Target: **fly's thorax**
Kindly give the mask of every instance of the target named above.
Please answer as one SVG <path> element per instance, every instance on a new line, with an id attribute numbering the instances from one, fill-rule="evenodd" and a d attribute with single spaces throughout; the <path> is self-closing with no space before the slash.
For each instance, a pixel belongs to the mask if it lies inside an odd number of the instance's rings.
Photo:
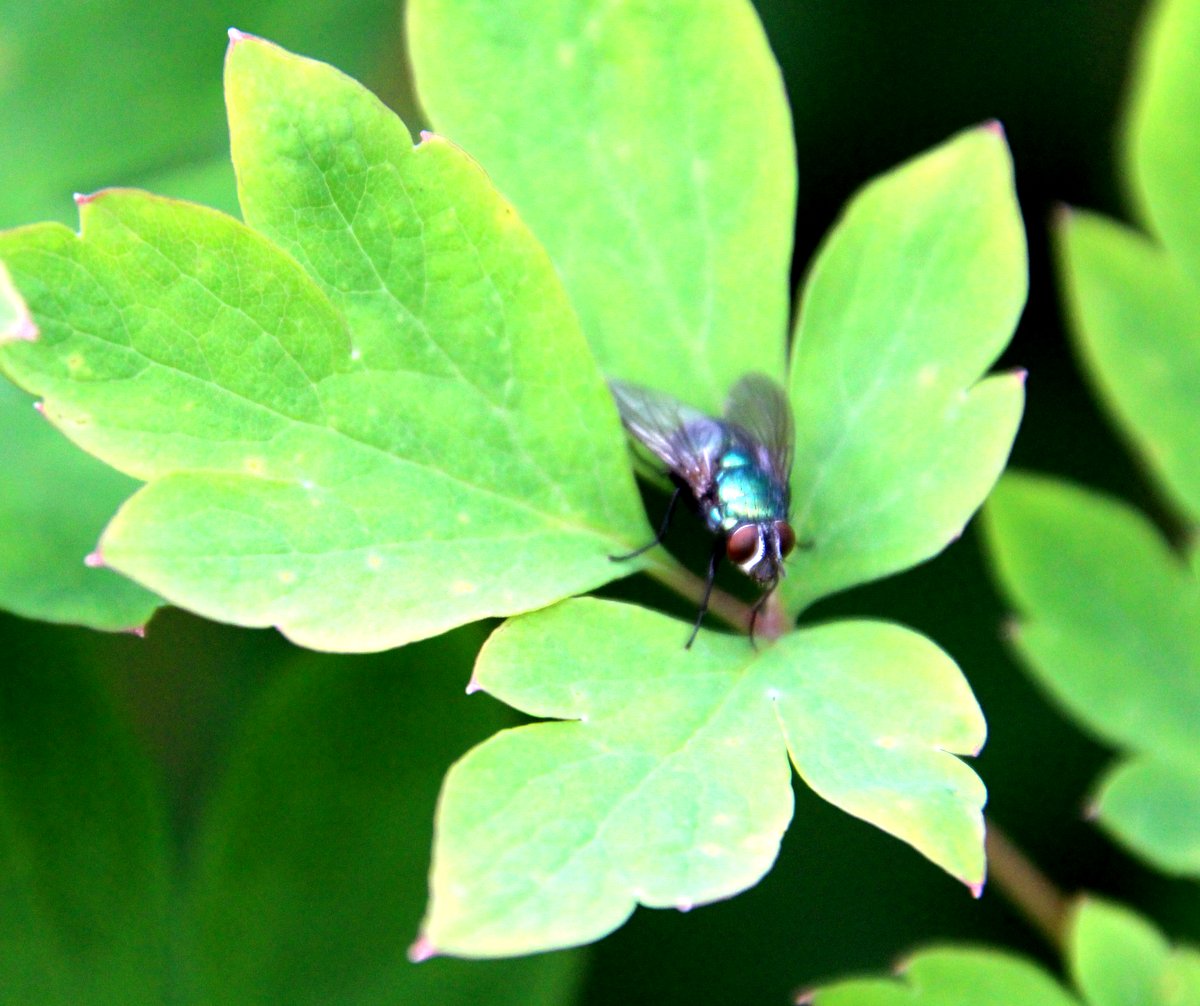
<path id="1" fill-rule="evenodd" d="M 759 465 L 753 454 L 734 445 L 724 452 L 716 465 L 713 487 L 702 509 L 705 520 L 714 532 L 728 534 L 740 525 L 764 523 L 786 519 L 788 507 L 787 489 L 779 484 L 775 477 Z"/>

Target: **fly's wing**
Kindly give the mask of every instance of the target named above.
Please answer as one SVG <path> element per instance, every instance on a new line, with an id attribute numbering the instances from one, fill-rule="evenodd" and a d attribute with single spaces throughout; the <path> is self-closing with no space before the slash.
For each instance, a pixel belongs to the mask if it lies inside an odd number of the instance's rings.
<path id="1" fill-rule="evenodd" d="M 631 435 L 687 484 L 697 498 L 701 497 L 712 484 L 716 465 L 725 440 L 724 426 L 720 422 L 664 393 L 629 383 L 614 380 L 609 382 L 622 422 Z"/>
<path id="2" fill-rule="evenodd" d="M 755 445 L 761 447 L 760 458 L 784 488 L 788 488 L 793 458 L 795 432 L 793 415 L 785 392 L 777 383 L 763 374 L 755 373 L 742 377 L 730 391 L 725 407 L 725 420 L 745 433 Z"/>

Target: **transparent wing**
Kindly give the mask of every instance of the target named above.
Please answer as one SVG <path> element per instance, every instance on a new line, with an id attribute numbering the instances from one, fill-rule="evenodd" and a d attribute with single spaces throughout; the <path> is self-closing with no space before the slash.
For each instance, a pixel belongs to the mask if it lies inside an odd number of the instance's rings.
<path id="1" fill-rule="evenodd" d="M 774 473 L 784 487 L 788 486 L 793 459 L 795 431 L 793 416 L 786 393 L 776 382 L 761 373 L 752 373 L 741 378 L 730 391 L 725 406 L 725 418 L 730 425 L 738 427 L 756 444 L 766 450 L 762 458 L 767 468 Z"/>
<path id="2" fill-rule="evenodd" d="M 716 464 L 725 441 L 725 429 L 722 423 L 664 393 L 629 383 L 614 380 L 609 382 L 622 422 L 631 435 L 642 444 L 672 472 L 684 480 L 698 499 L 712 484 Z"/>

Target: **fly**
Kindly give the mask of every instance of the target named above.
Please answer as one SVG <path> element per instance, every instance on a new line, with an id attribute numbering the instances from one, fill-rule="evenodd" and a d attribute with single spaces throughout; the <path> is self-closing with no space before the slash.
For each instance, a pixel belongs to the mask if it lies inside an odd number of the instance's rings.
<path id="1" fill-rule="evenodd" d="M 784 574 L 784 561 L 797 543 L 789 520 L 790 478 L 794 444 L 794 421 L 785 391 L 763 374 L 750 374 L 740 379 L 731 390 L 719 420 L 658 391 L 619 381 L 609 381 L 622 422 L 630 434 L 665 465 L 675 489 L 656 537 L 645 546 L 613 560 L 625 560 L 639 555 L 663 541 L 678 499 L 684 494 L 715 536 L 703 598 L 686 649 L 691 647 L 706 613 L 717 569 L 726 557 L 763 589 L 753 608 L 750 626 L 751 642 L 758 613 Z"/>

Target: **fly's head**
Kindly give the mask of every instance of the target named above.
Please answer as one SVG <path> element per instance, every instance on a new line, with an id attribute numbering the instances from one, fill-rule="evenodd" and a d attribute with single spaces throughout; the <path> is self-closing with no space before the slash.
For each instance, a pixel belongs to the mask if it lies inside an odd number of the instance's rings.
<path id="1" fill-rule="evenodd" d="M 729 559 L 758 584 L 768 590 L 772 588 L 784 574 L 784 561 L 797 544 L 794 532 L 788 521 L 784 520 L 767 521 L 742 523 L 734 528 L 726 537 L 726 553 Z"/>

